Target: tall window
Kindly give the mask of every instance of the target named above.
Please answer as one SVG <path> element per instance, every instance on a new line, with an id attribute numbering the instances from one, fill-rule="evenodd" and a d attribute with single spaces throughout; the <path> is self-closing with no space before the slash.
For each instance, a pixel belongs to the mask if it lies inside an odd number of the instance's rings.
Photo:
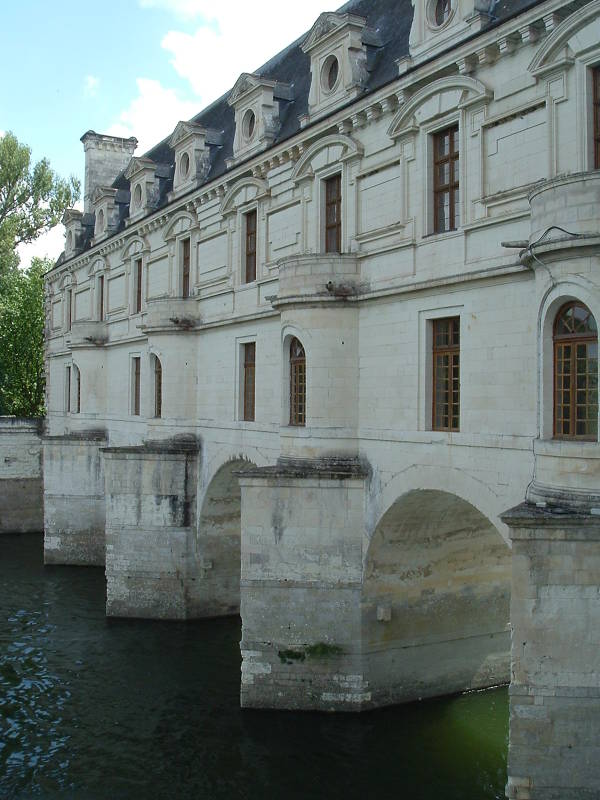
<path id="1" fill-rule="evenodd" d="M 137 259 L 135 263 L 135 313 L 141 313 L 142 307 L 142 296 L 143 274 L 142 259 Z"/>
<path id="2" fill-rule="evenodd" d="M 98 319 L 103 322 L 104 318 L 104 308 L 105 304 L 104 291 L 105 286 L 104 281 L 104 275 L 100 275 L 98 279 Z"/>
<path id="3" fill-rule="evenodd" d="M 244 365 L 243 363 L 243 417 L 245 421 L 255 421 L 255 369 L 256 347 L 255 342 L 243 344 Z"/>
<path id="4" fill-rule="evenodd" d="M 141 377 L 141 361 L 140 357 L 134 357 L 132 360 L 132 391 L 133 395 L 132 400 L 132 414 L 136 416 L 140 416 L 140 399 Z"/>
<path id="5" fill-rule="evenodd" d="M 245 215 L 245 282 L 249 283 L 256 280 L 256 244 L 257 222 L 257 213 L 255 209 Z"/>
<path id="6" fill-rule="evenodd" d="M 598 338 L 596 321 L 587 307 L 580 303 L 570 302 L 561 308 L 556 318 L 554 328 L 554 435 L 558 438 L 571 438 L 596 441 L 598 433 Z"/>
<path id="7" fill-rule="evenodd" d="M 162 417 L 162 366 L 159 358 L 155 356 L 154 359 L 154 416 L 158 418 Z"/>
<path id="8" fill-rule="evenodd" d="M 73 374 L 75 381 L 75 388 L 76 392 L 75 403 L 75 413 L 81 413 L 81 379 L 80 372 L 79 368 L 75 365 L 73 365 Z"/>
<path id="9" fill-rule="evenodd" d="M 291 339 L 290 348 L 290 425 L 297 426 L 304 426 L 306 423 L 306 360 L 304 348 L 300 341 L 295 337 Z"/>
<path id="10" fill-rule="evenodd" d="M 190 239 L 188 238 L 182 241 L 182 297 L 187 299 L 190 295 Z"/>
<path id="11" fill-rule="evenodd" d="M 595 66 L 592 71 L 593 85 L 593 109 L 594 131 L 594 169 L 600 169 L 600 66 Z"/>
<path id="12" fill-rule="evenodd" d="M 325 181 L 325 252 L 330 253 L 341 253 L 341 174 L 333 176 Z"/>
<path id="13" fill-rule="evenodd" d="M 71 366 L 66 366 L 65 387 L 65 411 L 70 414 L 71 408 Z"/>
<path id="14" fill-rule="evenodd" d="M 455 317 L 433 320 L 433 402 L 432 425 L 433 430 L 450 431 L 458 431 L 460 415 L 460 375 L 459 371 L 460 357 L 460 317 Z"/>
<path id="15" fill-rule="evenodd" d="M 460 223 L 459 190 L 459 133 L 457 125 L 436 133 L 433 137 L 434 159 L 434 232 L 437 233 L 456 229 Z"/>
<path id="16" fill-rule="evenodd" d="M 72 290 L 68 289 L 65 294 L 65 327 L 66 331 L 70 331 L 72 324 Z"/>

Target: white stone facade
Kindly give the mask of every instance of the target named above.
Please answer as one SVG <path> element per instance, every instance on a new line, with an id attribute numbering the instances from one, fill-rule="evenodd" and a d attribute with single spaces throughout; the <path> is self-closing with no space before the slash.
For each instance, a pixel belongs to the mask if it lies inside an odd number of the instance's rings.
<path id="1" fill-rule="evenodd" d="M 290 129 L 289 113 L 302 105 L 288 74 L 243 75 L 230 99 L 224 133 L 198 119 L 174 139 L 175 188 L 170 187 L 164 149 L 133 162 L 125 176 L 144 171 L 145 189 L 117 231 L 57 264 L 47 280 L 48 450 L 62 439 L 90 437 L 80 456 L 88 464 L 94 447 L 106 482 L 108 613 L 174 617 L 222 614 L 237 608 L 241 506 L 241 602 L 244 627 L 242 701 L 253 706 L 357 708 L 488 684 L 508 678 L 509 529 L 500 515 L 523 501 L 566 505 L 590 516 L 600 505 L 600 446 L 596 440 L 555 439 L 552 330 L 557 311 L 568 301 L 579 300 L 600 321 L 600 174 L 594 148 L 594 75 L 600 64 L 600 2 L 545 1 L 530 6 L 451 1 L 448 19 L 435 26 L 435 5 L 417 0 L 410 44 L 394 53 L 395 78 L 371 87 L 368 80 L 385 58 L 387 36 L 356 1 L 352 13 L 322 14 L 304 43 L 305 108 Z M 460 331 L 460 409 L 458 431 L 433 430 L 433 321 L 457 317 Z M 417 505 L 423 513 L 413 530 L 443 529 L 442 541 L 461 540 L 464 518 L 474 538 L 444 553 L 457 564 L 455 583 L 433 565 L 409 547 L 410 577 L 382 580 L 385 569 L 403 563 L 385 530 L 405 531 Z M 455 224 L 440 233 L 434 206 L 434 137 L 449 128 L 457 128 Z M 469 620 L 450 636 L 393 626 L 415 597 L 450 586 L 443 601 L 446 618 Z M 306 425 L 290 425 L 290 340 L 298 338 L 306 352 Z M 327 180 L 339 174 L 341 189 L 341 253 L 326 253 Z M 423 664 L 446 658 L 449 642 L 495 639 L 494 647 L 465 645 L 454 668 L 419 679 Z M 255 343 L 255 420 L 244 420 L 244 344 Z M 256 212 L 255 280 L 247 281 L 247 215 Z M 411 646 L 414 659 L 401 677 L 387 678 L 400 649 Z M 115 170 L 114 204 L 126 206 L 127 184 Z M 156 358 L 162 366 L 160 416 L 156 416 Z M 477 615 L 470 610 L 500 604 L 504 614 Z M 329 669 L 313 665 L 311 654 L 337 663 Z M 91 531 L 82 509 L 73 527 Z M 236 468 L 251 464 L 238 489 Z"/>

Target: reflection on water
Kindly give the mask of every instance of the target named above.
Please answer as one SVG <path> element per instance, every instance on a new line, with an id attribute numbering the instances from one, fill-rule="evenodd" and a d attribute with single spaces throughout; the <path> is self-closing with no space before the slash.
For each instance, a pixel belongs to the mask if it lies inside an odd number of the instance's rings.
<path id="1" fill-rule="evenodd" d="M 330 800 L 405 798 L 412 800 L 481 800 L 504 798 L 508 720 L 507 689 L 500 689 L 357 715 L 336 715 L 241 711 L 238 704 L 240 663 L 238 619 L 176 623 L 106 620 L 104 613 L 104 573 L 98 568 L 43 567 L 41 536 L 0 536 L 0 798 L 194 798 L 215 799 L 326 798 Z"/>

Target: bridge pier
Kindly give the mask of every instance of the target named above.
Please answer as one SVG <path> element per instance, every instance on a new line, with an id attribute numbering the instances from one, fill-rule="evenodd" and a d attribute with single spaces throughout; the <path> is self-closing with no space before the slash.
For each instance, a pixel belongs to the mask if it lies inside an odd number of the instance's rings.
<path id="1" fill-rule="evenodd" d="M 366 476 L 358 462 L 317 459 L 301 463 L 281 458 L 277 466 L 246 471 L 240 480 L 242 491 L 242 570 L 241 574 L 242 656 L 241 704 L 245 707 L 314 710 L 357 711 L 370 701 L 370 695 L 362 673 L 360 646 L 360 599 L 363 514 Z"/>
<path id="2" fill-rule="evenodd" d="M 44 486 L 44 560 L 45 564 L 100 566 L 105 565 L 105 516 L 104 477 L 100 450 L 106 443 L 106 432 L 102 430 L 91 430 L 58 436 L 47 436 L 43 440 Z"/>
<path id="3" fill-rule="evenodd" d="M 183 619 L 198 616 L 198 590 L 203 574 L 196 546 L 196 499 L 198 456 L 198 446 L 195 440 L 184 440 L 147 443 L 141 446 L 104 448 L 103 455 L 106 483 L 106 542 L 107 616 L 159 619 Z"/>
<path id="4" fill-rule="evenodd" d="M 513 545 L 513 567 L 511 613 L 512 635 L 512 673 L 510 691 L 510 731 L 507 797 L 516 800 L 585 800 L 600 797 L 600 580 L 600 516 L 587 511 L 524 503 L 503 515 L 503 520 L 510 526 Z"/>

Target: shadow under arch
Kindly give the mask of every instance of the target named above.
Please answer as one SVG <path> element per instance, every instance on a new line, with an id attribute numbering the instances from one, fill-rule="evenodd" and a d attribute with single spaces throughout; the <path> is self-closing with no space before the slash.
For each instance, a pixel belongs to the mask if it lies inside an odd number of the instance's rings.
<path id="1" fill-rule="evenodd" d="M 364 667 L 374 705 L 385 705 L 507 683 L 510 676 L 510 634 L 508 628 L 510 605 L 511 560 L 510 549 L 495 526 L 469 502 L 445 491 L 416 488 L 397 498 L 380 520 L 371 539 L 364 566 L 361 599 L 361 637 Z"/>
<path id="2" fill-rule="evenodd" d="M 217 470 L 211 479 L 202 502 L 197 537 L 197 548 L 202 574 L 203 616 L 209 617 L 226 616 L 240 614 L 241 532 L 241 492 L 237 473 L 246 467 L 255 466 L 252 461 L 242 458 L 235 458 L 228 461 Z"/>

